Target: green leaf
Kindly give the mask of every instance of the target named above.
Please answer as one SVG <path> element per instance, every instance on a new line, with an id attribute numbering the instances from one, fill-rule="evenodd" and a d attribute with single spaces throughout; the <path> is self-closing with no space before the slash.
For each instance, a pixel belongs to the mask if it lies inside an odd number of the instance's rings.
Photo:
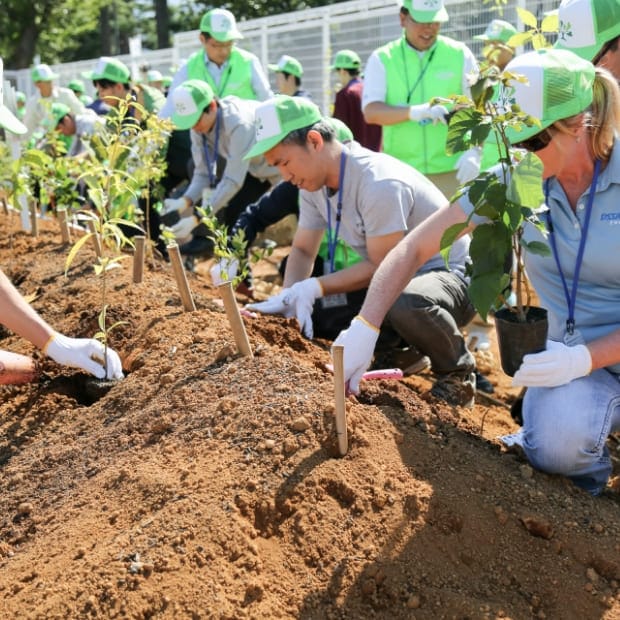
<path id="1" fill-rule="evenodd" d="M 443 234 L 440 243 L 440 252 L 447 266 L 449 262 L 449 256 L 453 243 L 468 226 L 467 222 L 455 224 L 446 229 Z"/>
<path id="2" fill-rule="evenodd" d="M 540 33 L 535 33 L 532 38 L 532 43 L 535 50 L 545 49 L 552 46 L 547 40 L 544 34 Z"/>
<path id="3" fill-rule="evenodd" d="M 516 9 L 519 18 L 525 25 L 535 29 L 537 28 L 537 19 L 535 15 L 529 11 L 521 7 L 517 6 Z"/>
<path id="4" fill-rule="evenodd" d="M 507 192 L 506 197 L 511 201 L 517 204 L 534 209 L 538 209 L 544 203 L 543 184 L 543 165 L 541 160 L 533 153 L 529 153 L 515 166 Z"/>
<path id="5" fill-rule="evenodd" d="M 468 289 L 468 294 L 472 303 L 481 317 L 485 320 L 490 309 L 494 306 L 497 299 L 506 286 L 508 277 L 502 271 L 498 270 L 496 271 L 472 277 Z"/>
<path id="6" fill-rule="evenodd" d="M 559 28 L 559 17 L 557 13 L 553 13 L 544 17 L 541 24 L 541 31 L 549 33 L 554 33 L 558 32 Z"/>
<path id="7" fill-rule="evenodd" d="M 531 41 L 532 37 L 532 31 L 521 33 L 517 33 L 511 37 L 508 43 L 511 47 L 519 47 L 524 46 Z"/>
<path id="8" fill-rule="evenodd" d="M 550 247 L 545 243 L 538 241 L 533 241 L 529 242 L 521 241 L 521 244 L 527 251 L 540 256 L 546 257 L 551 255 Z"/>
<path id="9" fill-rule="evenodd" d="M 70 250 L 65 263 L 65 277 L 72 263 L 82 246 L 89 241 L 89 239 L 94 235 L 91 233 L 86 233 L 83 237 L 79 238 Z"/>
<path id="10" fill-rule="evenodd" d="M 482 119 L 481 113 L 472 108 L 466 108 L 457 111 L 451 119 L 448 129 L 448 133 L 446 141 L 446 152 L 451 155 L 466 150 L 470 147 L 469 133 L 479 125 Z"/>

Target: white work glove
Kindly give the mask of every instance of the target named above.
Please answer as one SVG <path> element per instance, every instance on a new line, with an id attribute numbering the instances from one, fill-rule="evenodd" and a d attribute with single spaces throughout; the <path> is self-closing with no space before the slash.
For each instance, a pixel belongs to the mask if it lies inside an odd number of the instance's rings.
<path id="1" fill-rule="evenodd" d="M 162 208 L 160 214 L 163 215 L 170 213 L 174 211 L 181 211 L 186 208 L 187 208 L 188 204 L 185 198 L 181 197 L 176 199 L 168 198 L 164 200 Z"/>
<path id="2" fill-rule="evenodd" d="M 482 149 L 479 147 L 473 147 L 463 153 L 457 162 L 456 174 L 456 178 L 459 184 L 464 184 L 476 178 L 480 172 L 482 153 Z"/>
<path id="3" fill-rule="evenodd" d="M 170 229 L 174 235 L 177 240 L 186 238 L 190 236 L 193 229 L 200 223 L 198 218 L 194 215 L 190 215 L 190 216 L 182 218 L 177 223 L 170 227 Z"/>
<path id="4" fill-rule="evenodd" d="M 428 102 L 424 104 L 412 105 L 409 109 L 409 119 L 415 122 L 431 121 L 435 124 L 438 123 L 447 124 L 446 117 L 448 113 L 447 109 L 442 105 L 435 105 L 431 106 Z"/>
<path id="5" fill-rule="evenodd" d="M 212 283 L 216 286 L 218 286 L 224 282 L 234 280 L 238 272 L 239 266 L 239 261 L 235 258 L 229 259 L 223 258 L 217 262 L 210 268 L 210 272 Z"/>
<path id="6" fill-rule="evenodd" d="M 379 334 L 379 330 L 357 316 L 352 321 L 348 329 L 342 331 L 332 345 L 344 345 L 344 381 L 349 391 L 355 394 L 359 393 L 359 383 L 372 360 L 375 347 Z"/>
<path id="7" fill-rule="evenodd" d="M 522 364 L 513 377 L 512 386 L 543 387 L 554 387 L 566 384 L 575 379 L 588 375 L 592 368 L 592 359 L 587 346 L 581 344 L 574 346 L 568 346 L 562 343 L 548 340 L 546 345 L 548 349 L 539 353 L 525 355 Z"/>
<path id="8" fill-rule="evenodd" d="M 100 379 L 120 379 L 124 377 L 122 370 L 122 363 L 117 353 L 109 347 L 105 348 L 102 343 L 94 339 L 76 339 L 67 337 L 56 332 L 42 352 L 59 364 L 82 369 Z M 107 374 L 104 368 L 104 357 L 106 362 Z"/>
<path id="9" fill-rule="evenodd" d="M 213 194 L 216 188 L 212 188 L 208 187 L 202 190 L 202 207 L 204 208 L 211 205 L 211 199 Z"/>
<path id="10" fill-rule="evenodd" d="M 323 296 L 322 288 L 317 278 L 313 277 L 297 282 L 289 288 L 285 288 L 278 294 L 263 302 L 246 305 L 249 310 L 255 310 L 267 314 L 281 314 L 287 318 L 297 317 L 302 333 L 309 339 L 313 338 L 312 312 L 315 299 Z"/>

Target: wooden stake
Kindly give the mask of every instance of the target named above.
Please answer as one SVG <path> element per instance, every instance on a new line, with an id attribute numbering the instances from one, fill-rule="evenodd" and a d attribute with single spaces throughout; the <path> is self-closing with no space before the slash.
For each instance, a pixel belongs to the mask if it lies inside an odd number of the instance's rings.
<path id="1" fill-rule="evenodd" d="M 332 350 L 334 373 L 335 399 L 335 419 L 339 451 L 342 456 L 346 455 L 348 451 L 348 442 L 345 399 L 344 368 L 343 358 L 344 356 L 344 345 L 333 345 Z"/>
<path id="2" fill-rule="evenodd" d="M 62 242 L 66 245 L 71 243 L 71 238 L 68 223 L 67 210 L 64 208 L 60 209 L 57 209 L 57 215 L 62 237 Z"/>
<path id="3" fill-rule="evenodd" d="M 134 236 L 135 248 L 133 266 L 133 283 L 141 283 L 143 279 L 143 275 L 145 251 L 145 246 L 146 236 Z"/>
<path id="4" fill-rule="evenodd" d="M 38 226 L 37 209 L 36 202 L 33 200 L 29 202 L 30 219 L 31 227 L 31 235 L 36 238 L 38 235 Z"/>
<path id="5" fill-rule="evenodd" d="M 234 296 L 234 292 L 232 286 L 232 282 L 227 281 L 217 286 L 223 300 L 228 319 L 231 326 L 237 347 L 240 353 L 245 356 L 252 358 L 253 354 L 241 316 Z"/>
<path id="6" fill-rule="evenodd" d="M 88 228 L 92 235 L 93 242 L 96 254 L 99 258 L 103 256 L 103 250 L 100 236 L 96 229 L 96 225 L 94 220 L 90 219 L 86 221 Z"/>
<path id="7" fill-rule="evenodd" d="M 175 243 L 169 243 L 167 247 L 172 267 L 185 311 L 195 311 L 196 307 L 188 284 L 184 268 L 182 263 L 181 256 L 178 245 Z"/>

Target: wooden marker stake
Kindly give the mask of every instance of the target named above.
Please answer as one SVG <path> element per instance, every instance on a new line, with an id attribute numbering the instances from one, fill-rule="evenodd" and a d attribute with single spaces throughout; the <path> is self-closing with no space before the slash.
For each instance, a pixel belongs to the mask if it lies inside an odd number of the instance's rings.
<path id="1" fill-rule="evenodd" d="M 253 358 L 253 354 L 241 316 L 234 296 L 234 292 L 232 286 L 232 282 L 227 281 L 217 286 L 223 300 L 227 316 L 232 329 L 236 344 L 239 351 L 242 355 Z"/>
<path id="2" fill-rule="evenodd" d="M 141 283 L 143 279 L 143 275 L 145 251 L 145 243 L 146 239 L 145 236 L 135 236 L 134 238 L 135 248 L 133 264 L 133 283 Z"/>
<path id="3" fill-rule="evenodd" d="M 333 345 L 332 350 L 334 373 L 335 399 L 335 419 L 339 451 L 342 456 L 346 455 L 348 450 L 348 442 L 345 399 L 344 368 L 343 360 L 344 354 L 344 347 L 341 345 Z"/>
<path id="4" fill-rule="evenodd" d="M 38 237 L 38 226 L 37 209 L 36 202 L 33 200 L 29 202 L 30 217 L 31 227 L 31 233 L 34 238 Z"/>
<path id="5" fill-rule="evenodd" d="M 175 243 L 169 243 L 167 247 L 172 267 L 185 311 L 195 311 L 196 307 L 189 287 L 184 268 L 182 263 L 181 256 L 178 245 Z"/>
<path id="6" fill-rule="evenodd" d="M 71 243 L 70 231 L 68 225 L 67 210 L 63 208 L 57 210 L 57 215 L 62 237 L 62 242 L 66 245 Z"/>
<path id="7" fill-rule="evenodd" d="M 89 231 L 92 235 L 93 242 L 96 254 L 99 258 L 103 256 L 103 250 L 100 236 L 96 229 L 96 225 L 94 220 L 87 220 L 87 224 Z"/>

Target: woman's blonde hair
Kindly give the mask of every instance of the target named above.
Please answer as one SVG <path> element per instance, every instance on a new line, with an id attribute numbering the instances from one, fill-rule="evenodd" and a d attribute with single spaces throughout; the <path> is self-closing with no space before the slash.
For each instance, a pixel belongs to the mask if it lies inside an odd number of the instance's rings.
<path id="1" fill-rule="evenodd" d="M 595 67 L 595 79 L 593 83 L 593 101 L 586 112 L 555 122 L 552 126 L 565 134 L 576 126 L 582 123 L 590 129 L 591 150 L 595 158 L 605 162 L 609 159 L 615 138 L 620 130 L 620 88 L 614 76 L 607 70 L 601 67 Z"/>

